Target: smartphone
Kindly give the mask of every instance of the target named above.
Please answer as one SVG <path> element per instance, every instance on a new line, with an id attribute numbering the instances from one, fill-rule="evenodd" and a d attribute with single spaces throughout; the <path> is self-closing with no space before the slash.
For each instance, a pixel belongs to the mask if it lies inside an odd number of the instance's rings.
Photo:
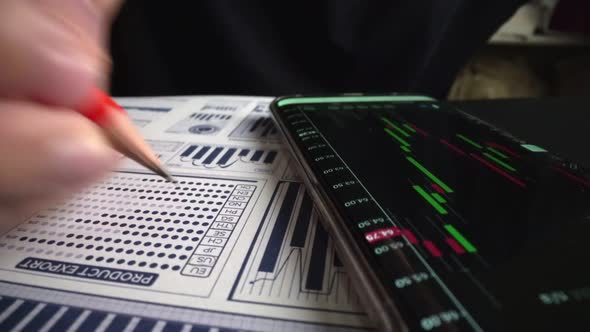
<path id="1" fill-rule="evenodd" d="M 425 331 L 451 330 L 462 331 L 503 330 L 563 330 L 569 327 L 588 329 L 590 324 L 590 179 L 588 168 L 508 133 L 447 104 L 425 96 L 403 95 L 335 95 L 331 96 L 287 96 L 274 100 L 270 108 L 327 230 L 334 240 L 339 255 L 356 286 L 358 294 L 373 323 L 379 330 L 390 331 L 420 330 Z"/>

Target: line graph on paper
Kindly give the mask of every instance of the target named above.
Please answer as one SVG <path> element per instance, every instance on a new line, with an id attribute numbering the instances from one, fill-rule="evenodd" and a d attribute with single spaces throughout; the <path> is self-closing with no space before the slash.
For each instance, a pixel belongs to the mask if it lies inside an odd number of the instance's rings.
<path id="1" fill-rule="evenodd" d="M 228 171 L 236 171 L 258 173 L 271 173 L 275 168 L 281 153 L 277 149 L 263 147 L 259 148 L 230 146 L 207 144 L 190 144 L 184 148 L 181 152 L 168 161 L 168 166 L 193 169 L 197 168 L 209 170 Z"/>
<path id="2" fill-rule="evenodd" d="M 319 223 L 312 201 L 300 183 L 291 182 L 280 183 L 246 261 L 232 293 L 232 300 L 305 308 L 319 308 L 330 311 L 357 312 L 358 299 L 353 290 L 351 282 L 334 250 L 333 244 L 327 233 Z"/>

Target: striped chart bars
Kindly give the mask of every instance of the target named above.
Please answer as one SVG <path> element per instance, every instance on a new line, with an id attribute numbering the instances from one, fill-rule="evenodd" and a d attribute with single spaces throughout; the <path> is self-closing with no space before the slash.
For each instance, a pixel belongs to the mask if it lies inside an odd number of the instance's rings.
<path id="1" fill-rule="evenodd" d="M 232 115 L 228 114 L 221 114 L 201 113 L 194 113 L 189 116 L 190 120 L 191 119 L 206 121 L 213 120 L 228 120 L 232 118 Z"/>
<path id="2" fill-rule="evenodd" d="M 224 331 L 231 332 L 244 331 L 225 327 L 202 324 L 195 324 L 179 321 L 158 319 L 121 313 L 90 309 L 74 306 L 69 306 L 45 302 L 21 299 L 5 296 L 0 296 L 0 331 L 114 331 L 164 331 L 191 332 Z"/>

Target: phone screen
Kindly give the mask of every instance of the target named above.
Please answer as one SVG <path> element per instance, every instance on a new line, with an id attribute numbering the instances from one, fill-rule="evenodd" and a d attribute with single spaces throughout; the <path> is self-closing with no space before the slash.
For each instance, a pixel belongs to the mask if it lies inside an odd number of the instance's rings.
<path id="1" fill-rule="evenodd" d="M 340 226 L 351 234 L 363 253 L 362 259 L 367 261 L 394 302 L 408 327 L 426 331 L 451 328 L 470 330 L 511 329 L 526 330 L 589 326 L 590 317 L 590 177 L 583 166 L 554 155 L 535 145 L 518 139 L 448 105 L 421 97 L 389 97 L 286 98 L 274 102 L 272 109 L 296 156 L 327 194 L 326 199 L 337 209 Z M 364 285 L 357 285 L 361 298 Z"/>

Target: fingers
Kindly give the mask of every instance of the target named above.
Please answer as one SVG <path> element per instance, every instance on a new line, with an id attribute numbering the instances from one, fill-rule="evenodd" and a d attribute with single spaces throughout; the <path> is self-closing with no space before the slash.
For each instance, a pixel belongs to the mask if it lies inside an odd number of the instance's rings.
<path id="1" fill-rule="evenodd" d="M 107 12 L 112 15 L 119 1 L 100 1 L 100 5 L 91 0 L 2 0 L 0 4 L 0 48 L 2 52 L 2 60 L 0 64 L 0 97 L 24 100 L 32 100 L 72 108 L 77 106 L 87 95 L 91 87 L 97 83 L 106 81 L 110 66 L 110 60 L 104 47 L 110 21 Z"/>
<path id="2" fill-rule="evenodd" d="M 111 21 L 120 4 L 119 0 L 1 0 L 0 5 L 0 47 L 2 58 L 0 64 L 0 153 L 0 228 L 9 227 L 8 220 L 21 220 L 39 208 L 63 198 L 102 176 L 113 167 L 117 157 L 97 127 L 79 114 L 66 109 L 76 108 L 86 100 L 93 86 L 106 81 L 111 64 L 105 46 Z"/>
<path id="3" fill-rule="evenodd" d="M 33 103 L 0 101 L 0 174 L 0 210 L 22 202 L 38 202 L 63 197 L 69 193 L 80 189 L 89 183 L 98 179 L 113 167 L 117 158 L 115 152 L 110 148 L 106 139 L 95 125 L 75 112 L 56 109 L 43 108 Z"/>
<path id="4" fill-rule="evenodd" d="M 123 0 L 93 0 L 94 3 L 104 15 L 102 16 L 106 19 L 106 23 L 110 24 L 113 21 L 120 9 L 123 4 Z"/>

